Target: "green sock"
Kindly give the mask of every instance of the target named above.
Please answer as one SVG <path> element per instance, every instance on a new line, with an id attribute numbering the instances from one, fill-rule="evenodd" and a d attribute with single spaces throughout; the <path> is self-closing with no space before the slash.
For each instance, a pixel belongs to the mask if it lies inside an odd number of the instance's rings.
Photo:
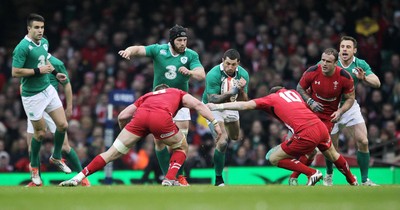
<path id="1" fill-rule="evenodd" d="M 326 158 L 325 157 L 326 167 L 326 173 L 329 174 L 333 174 L 333 163 L 329 160 Z"/>
<path id="2" fill-rule="evenodd" d="M 69 153 L 65 153 L 65 156 L 68 162 L 70 162 L 75 170 L 78 172 L 82 171 L 83 169 L 80 161 L 78 156 L 73 148 L 72 147 Z"/>
<path id="3" fill-rule="evenodd" d="M 370 156 L 369 152 L 367 153 L 362 152 L 358 151 L 357 154 L 357 162 L 360 168 L 361 175 L 362 179 L 362 182 L 366 182 L 368 178 L 368 174 L 369 164 Z"/>
<path id="4" fill-rule="evenodd" d="M 155 150 L 158 161 L 159 164 L 162 171 L 165 176 L 168 171 L 170 158 L 170 156 L 169 152 L 167 148 L 166 146 L 162 151 Z"/>
<path id="5" fill-rule="evenodd" d="M 31 150 L 30 157 L 31 167 L 36 168 L 38 168 L 40 165 L 40 159 L 39 154 L 42 142 L 41 141 L 37 141 L 34 137 L 32 137 L 31 144 Z"/>
<path id="6" fill-rule="evenodd" d="M 54 145 L 53 158 L 57 159 L 61 159 L 62 157 L 61 153 L 62 147 L 64 140 L 65 136 L 65 132 L 60 132 L 57 130 L 56 129 L 54 136 Z"/>
<path id="7" fill-rule="evenodd" d="M 214 154 L 214 158 L 213 156 L 214 163 L 215 175 L 218 176 L 222 176 L 223 169 L 225 165 L 225 153 L 223 153 L 215 149 Z"/>

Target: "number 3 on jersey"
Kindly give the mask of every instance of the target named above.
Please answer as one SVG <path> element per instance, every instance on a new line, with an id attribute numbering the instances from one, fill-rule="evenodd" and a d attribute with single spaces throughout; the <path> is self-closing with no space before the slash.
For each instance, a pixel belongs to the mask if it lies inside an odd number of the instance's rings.
<path id="1" fill-rule="evenodd" d="M 294 92 L 290 90 L 288 90 L 284 92 L 280 92 L 279 95 L 282 98 L 289 103 L 292 102 L 302 102 L 301 98 Z"/>
<path id="2" fill-rule="evenodd" d="M 165 77 L 170 80 L 172 80 L 176 78 L 177 74 L 176 72 L 177 70 L 176 66 L 171 65 L 167 65 L 169 66 L 166 66 L 167 72 L 165 72 Z"/>

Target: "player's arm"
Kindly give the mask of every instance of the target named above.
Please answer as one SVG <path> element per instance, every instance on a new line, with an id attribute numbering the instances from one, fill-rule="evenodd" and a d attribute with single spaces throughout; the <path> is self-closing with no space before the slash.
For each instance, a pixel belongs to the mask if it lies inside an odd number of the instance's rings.
<path id="1" fill-rule="evenodd" d="M 208 103 L 207 106 L 208 106 L 210 110 L 214 111 L 229 110 L 250 110 L 255 109 L 257 104 L 256 103 L 254 100 L 249 100 L 251 101 L 232 102 L 227 103 L 217 104 Z"/>
<path id="2" fill-rule="evenodd" d="M 191 95 L 189 94 L 185 94 L 182 98 L 182 102 L 183 106 L 189 108 L 194 109 L 202 116 L 212 123 L 217 134 L 217 138 L 216 139 L 218 140 L 222 133 L 218 123 L 216 119 L 214 117 L 212 113 L 208 108 L 207 106 L 197 99 Z"/>
<path id="3" fill-rule="evenodd" d="M 246 91 L 247 82 L 242 76 L 241 78 L 238 82 L 238 89 L 239 87 L 237 101 L 248 101 L 248 95 Z"/>
<path id="4" fill-rule="evenodd" d="M 144 46 L 140 45 L 141 46 L 131 46 L 127 48 L 124 50 L 119 51 L 118 54 L 122 57 L 126 59 L 130 60 L 131 57 L 140 56 L 146 56 L 146 51 Z"/>
<path id="5" fill-rule="evenodd" d="M 120 113 L 118 116 L 118 122 L 120 129 L 124 128 L 129 121 L 130 121 L 137 109 L 137 108 L 135 104 L 131 104 L 122 111 Z"/>
<path id="6" fill-rule="evenodd" d="M 12 67 L 12 76 L 15 77 L 25 77 L 32 76 L 36 75 L 45 74 L 51 73 L 54 69 L 54 68 L 51 64 L 47 64 L 38 68 L 24 68 Z"/>
<path id="7" fill-rule="evenodd" d="M 201 66 L 195 68 L 191 70 L 188 69 L 184 66 L 182 66 L 177 70 L 184 75 L 186 75 L 199 81 L 201 81 L 205 79 L 205 71 L 203 67 Z"/>
<path id="8" fill-rule="evenodd" d="M 378 77 L 371 71 L 369 66 L 366 66 L 367 70 L 369 73 L 370 74 L 366 75 L 367 73 L 364 69 L 360 67 L 356 67 L 355 70 L 357 71 L 356 76 L 360 81 L 362 81 L 369 86 L 375 88 L 379 88 L 381 85 L 381 83 Z"/>
<path id="9" fill-rule="evenodd" d="M 66 116 L 68 119 L 72 116 L 73 100 L 73 95 L 71 83 L 67 82 L 69 83 L 63 84 L 65 97 L 66 97 L 66 108 L 65 110 Z"/>
<path id="10" fill-rule="evenodd" d="M 303 99 L 309 106 L 314 112 L 322 112 L 323 110 L 323 105 L 318 102 L 314 101 L 311 97 L 306 91 L 299 83 L 296 88 L 297 92 L 300 94 Z"/>
<path id="11" fill-rule="evenodd" d="M 208 94 L 208 101 L 211 103 L 222 103 L 227 101 L 230 97 L 235 95 L 238 94 L 239 88 L 235 87 L 230 90 L 229 91 L 222 94 Z"/>
<path id="12" fill-rule="evenodd" d="M 338 110 L 334 112 L 331 116 L 332 117 L 331 122 L 333 122 L 335 123 L 339 121 L 342 114 L 349 110 L 352 106 L 355 101 L 355 92 L 353 88 L 353 91 L 347 94 L 343 94 L 343 97 L 345 100 L 343 104 Z"/>

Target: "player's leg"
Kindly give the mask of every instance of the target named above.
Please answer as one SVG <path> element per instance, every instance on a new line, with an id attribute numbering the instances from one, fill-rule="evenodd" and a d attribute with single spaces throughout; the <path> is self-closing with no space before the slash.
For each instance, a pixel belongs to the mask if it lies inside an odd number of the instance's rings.
<path id="1" fill-rule="evenodd" d="M 31 175 L 32 181 L 37 185 L 41 185 L 42 183 L 39 172 L 40 159 L 39 158 L 39 153 L 41 146 L 42 141 L 44 138 L 46 131 L 46 125 L 45 121 L 43 117 L 44 110 L 48 103 L 45 99 L 43 94 L 40 93 L 33 96 L 27 97 L 21 97 L 24 110 L 29 120 L 32 124 L 33 130 L 33 134 L 30 140 L 30 155 Z"/>
<path id="2" fill-rule="evenodd" d="M 282 145 L 287 143 L 288 142 L 284 143 L 275 147 L 268 152 L 266 156 L 266 159 L 273 165 L 293 171 L 297 171 L 306 175 L 307 175 L 308 179 L 307 185 L 315 185 L 322 177 L 322 173 L 317 170 L 311 168 L 305 165 L 296 159 L 295 160 L 294 156 L 290 155 L 283 150 L 282 147 L 283 146 L 287 149 L 287 145 Z"/>
<path id="3" fill-rule="evenodd" d="M 225 156 L 226 150 L 228 146 L 228 135 L 226 130 L 224 121 L 223 116 L 223 111 L 212 111 L 213 116 L 217 120 L 222 132 L 220 139 L 216 139 L 217 137 L 214 126 L 211 122 L 207 122 L 214 140 L 216 142 L 216 146 L 214 150 L 214 154 L 213 159 L 215 174 L 216 178 L 215 179 L 215 186 L 224 186 L 224 182 L 222 176 L 223 169 L 225 165 Z"/>
<path id="4" fill-rule="evenodd" d="M 113 144 L 107 151 L 100 154 L 95 157 L 84 169 L 71 179 L 60 183 L 60 186 L 77 186 L 83 179 L 101 169 L 108 163 L 115 160 L 128 153 L 130 148 L 136 144 L 140 139 L 141 137 L 134 134 L 124 128 L 117 137 Z"/>
<path id="5" fill-rule="evenodd" d="M 166 174 L 165 178 L 162 183 L 163 186 L 189 186 L 187 185 L 181 185 L 176 179 L 176 177 L 180 168 L 181 168 L 184 163 L 186 159 L 186 155 L 188 151 L 188 146 L 185 135 L 180 131 L 179 132 L 174 135 L 174 136 L 161 140 L 155 140 L 158 141 L 162 141 L 162 142 L 170 147 L 172 151 L 168 170 Z"/>
<path id="6" fill-rule="evenodd" d="M 362 185 L 373 186 L 378 186 L 368 178 L 368 174 L 370 157 L 369 149 L 368 145 L 367 130 L 365 123 L 360 123 L 347 127 L 348 130 L 350 135 L 356 140 L 358 150 L 357 153 L 357 162 L 360 168 L 361 175 L 362 181 Z"/>
<path id="7" fill-rule="evenodd" d="M 299 161 L 307 166 L 310 166 L 313 161 L 314 160 L 317 153 L 317 151 L 315 148 L 314 151 L 312 153 L 305 155 L 303 155 L 299 158 L 298 159 Z M 289 181 L 289 185 L 296 186 L 298 185 L 298 178 L 301 173 L 297 172 L 298 171 L 293 171 L 293 172 L 290 176 Z"/>
<path id="8" fill-rule="evenodd" d="M 330 148 L 322 152 L 327 159 L 334 163 L 338 170 L 344 175 L 345 175 L 347 182 L 351 185 L 358 185 L 357 181 L 355 177 L 351 172 L 349 168 L 349 166 L 347 162 L 342 155 L 341 155 L 337 152 L 333 146 L 328 147 Z M 319 149 L 323 150 L 326 149 L 322 147 Z"/>

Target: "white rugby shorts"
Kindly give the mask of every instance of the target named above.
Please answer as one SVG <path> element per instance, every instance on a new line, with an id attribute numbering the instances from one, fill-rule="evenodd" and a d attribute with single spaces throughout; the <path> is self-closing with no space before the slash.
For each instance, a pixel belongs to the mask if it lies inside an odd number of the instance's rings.
<path id="1" fill-rule="evenodd" d="M 346 127 L 347 127 L 362 123 L 365 123 L 364 119 L 361 113 L 360 107 L 356 100 L 355 101 L 351 108 L 342 115 L 339 121 L 340 122 L 335 123 L 335 124 L 331 132 L 331 134 L 335 134 L 338 133 L 341 128 Z"/>

